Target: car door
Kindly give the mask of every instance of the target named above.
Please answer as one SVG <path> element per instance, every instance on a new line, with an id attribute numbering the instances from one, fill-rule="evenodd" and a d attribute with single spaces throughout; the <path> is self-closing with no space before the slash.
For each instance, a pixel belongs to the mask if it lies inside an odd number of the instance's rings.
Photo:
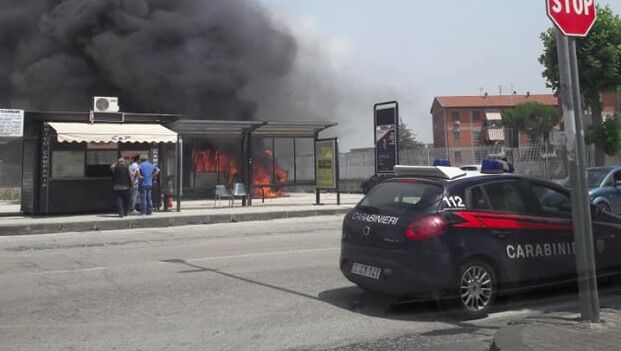
<path id="1" fill-rule="evenodd" d="M 530 212 L 534 220 L 533 233 L 529 244 L 533 246 L 534 254 L 530 259 L 533 269 L 540 270 L 540 279 L 560 279 L 575 276 L 576 269 L 575 258 L 575 247 L 572 223 L 571 201 L 567 191 L 546 183 L 534 181 L 528 181 L 528 196 L 532 196 L 536 200 Z"/>
<path id="2" fill-rule="evenodd" d="M 616 170 L 612 175 L 612 180 L 609 188 L 607 193 L 609 201 L 611 205 L 611 211 L 616 214 L 621 214 L 621 189 L 617 185 L 618 182 L 621 182 L 621 170 Z"/>
<path id="3" fill-rule="evenodd" d="M 478 240 L 489 240 L 495 257 L 510 283 L 517 283 L 539 279 L 539 271 L 532 269 L 530 259 L 526 255 L 526 244 L 535 241 L 534 233 L 528 230 L 524 230 L 522 225 L 529 212 L 529 201 L 533 201 L 527 197 L 523 181 L 518 179 L 494 181 L 470 188 L 467 194 L 467 204 L 470 210 L 467 216 L 472 216 L 472 221 L 485 227 L 485 234 Z"/>
<path id="4" fill-rule="evenodd" d="M 575 242 L 571 223 L 572 215 L 569 194 L 566 190 L 540 182 L 531 181 L 530 190 L 538 200 L 542 217 L 548 222 L 551 227 L 541 233 L 540 245 L 544 245 L 544 253 L 548 259 L 549 267 L 554 268 L 550 273 L 552 277 L 576 276 Z M 621 264 L 620 251 L 621 253 L 621 217 L 605 213 L 592 217 L 593 241 L 597 272 L 601 273 L 608 271 Z M 547 251 L 545 245 L 551 245 L 551 251 Z"/>

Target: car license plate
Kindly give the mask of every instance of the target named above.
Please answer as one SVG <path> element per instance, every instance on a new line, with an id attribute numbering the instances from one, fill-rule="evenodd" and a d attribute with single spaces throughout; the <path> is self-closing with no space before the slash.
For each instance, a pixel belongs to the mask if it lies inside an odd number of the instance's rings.
<path id="1" fill-rule="evenodd" d="M 355 262 L 354 262 L 351 269 L 351 273 L 363 276 L 374 279 L 379 279 L 381 272 L 381 268 L 367 265 Z"/>

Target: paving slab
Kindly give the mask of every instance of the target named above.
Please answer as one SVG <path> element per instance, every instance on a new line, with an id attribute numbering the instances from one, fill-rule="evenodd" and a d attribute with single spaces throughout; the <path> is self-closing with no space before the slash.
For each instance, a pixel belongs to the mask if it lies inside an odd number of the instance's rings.
<path id="1" fill-rule="evenodd" d="M 579 313 L 551 313 L 536 317 L 513 322 L 509 325 L 500 329 L 496 334 L 490 350 L 497 351 L 550 351 L 561 350 L 565 351 L 616 350 L 621 350 L 621 311 L 617 309 L 605 308 L 601 310 L 602 323 L 596 324 L 581 321 Z"/>

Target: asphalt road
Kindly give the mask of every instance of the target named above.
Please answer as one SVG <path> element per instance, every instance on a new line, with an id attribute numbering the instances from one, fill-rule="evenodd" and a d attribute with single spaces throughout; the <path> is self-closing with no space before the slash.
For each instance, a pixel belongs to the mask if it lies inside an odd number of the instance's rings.
<path id="1" fill-rule="evenodd" d="M 229 224 L 106 232 L 72 233 L 0 238 L 0 350 L 404 350 L 484 350 L 488 348 L 495 331 L 509 321 L 536 314 L 550 308 L 570 308 L 576 296 L 560 293 L 527 295 L 501 302 L 499 310 L 483 320 L 462 321 L 452 312 L 424 302 L 393 306 L 382 297 L 365 294 L 342 277 L 338 268 L 338 262 L 341 216 Z"/>

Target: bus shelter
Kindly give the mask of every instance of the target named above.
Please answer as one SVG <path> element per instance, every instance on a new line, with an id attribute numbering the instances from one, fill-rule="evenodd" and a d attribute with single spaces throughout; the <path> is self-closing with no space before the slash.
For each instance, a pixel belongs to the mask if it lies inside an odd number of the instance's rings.
<path id="1" fill-rule="evenodd" d="M 181 161 L 181 170 L 178 187 L 181 191 L 181 198 L 188 199 L 208 198 L 214 196 L 217 185 L 232 188 L 236 184 L 243 184 L 248 196 L 242 200 L 244 205 L 252 205 L 252 198 L 272 196 L 285 187 L 310 187 L 315 185 L 314 144 L 321 132 L 336 125 L 336 123 L 322 122 L 232 121 L 179 119 L 167 126 L 179 135 L 179 153 L 178 157 Z M 180 197 L 176 204 L 180 208 Z"/>

